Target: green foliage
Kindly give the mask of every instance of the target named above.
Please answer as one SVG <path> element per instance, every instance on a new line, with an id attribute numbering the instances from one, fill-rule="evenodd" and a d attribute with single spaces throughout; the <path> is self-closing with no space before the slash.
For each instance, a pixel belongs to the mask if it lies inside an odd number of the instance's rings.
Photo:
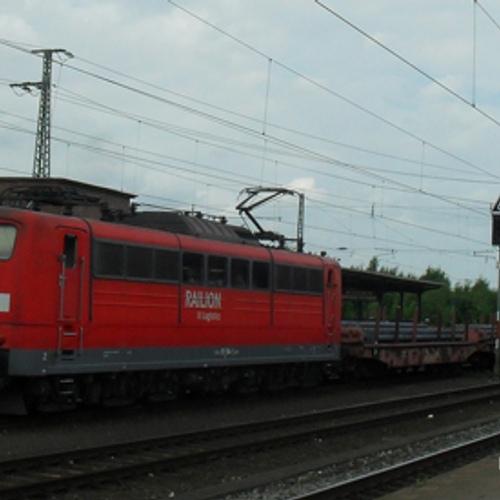
<path id="1" fill-rule="evenodd" d="M 450 325 L 452 321 L 452 309 L 454 301 L 451 290 L 450 280 L 442 270 L 437 268 L 428 267 L 425 273 L 419 279 L 432 282 L 441 283 L 442 285 L 439 289 L 430 291 L 422 295 L 422 313 L 421 317 L 426 320 L 431 324 L 437 325 L 440 321 L 445 325 Z"/>
<path id="2" fill-rule="evenodd" d="M 474 323 L 489 322 L 496 309 L 496 301 L 497 295 L 495 291 L 490 290 L 487 282 L 482 278 L 478 278 L 473 284 L 467 280 L 464 284 L 455 284 L 453 294 L 458 322 L 465 322 L 469 321 Z"/>
<path id="3" fill-rule="evenodd" d="M 440 283 L 440 288 L 422 294 L 422 309 L 421 318 L 436 326 L 441 320 L 443 325 L 451 325 L 455 313 L 456 323 L 490 323 L 496 311 L 497 297 L 497 290 L 490 288 L 488 282 L 483 278 L 478 278 L 475 282 L 467 281 L 452 286 L 449 278 L 444 271 L 439 268 L 428 267 L 424 274 L 417 278 L 411 275 L 405 275 L 396 268 L 390 268 L 380 267 L 378 259 L 373 257 L 365 270 L 375 272 L 412 279 L 417 279 Z M 385 293 L 383 299 L 383 308 L 386 319 L 394 321 L 400 302 L 400 297 L 398 293 Z M 414 294 L 405 294 L 402 306 L 403 319 L 408 321 L 413 319 L 414 312 L 418 305 L 418 297 Z M 378 303 L 371 303 L 364 309 L 364 316 L 374 318 L 378 307 Z M 345 303 L 344 317 L 355 317 L 356 313 L 353 304 Z"/>

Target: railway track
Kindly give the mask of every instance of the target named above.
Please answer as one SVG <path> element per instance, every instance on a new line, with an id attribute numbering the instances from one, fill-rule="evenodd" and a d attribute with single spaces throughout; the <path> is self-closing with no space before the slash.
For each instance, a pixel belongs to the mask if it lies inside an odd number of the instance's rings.
<path id="1" fill-rule="evenodd" d="M 362 498 L 366 500 L 379 498 L 384 493 L 398 489 L 410 483 L 414 483 L 416 478 L 436 475 L 437 471 L 441 473 L 480 458 L 500 449 L 500 431 L 454 446 L 411 460 L 352 478 L 322 489 L 294 497 L 289 500 L 325 500 L 340 499 L 345 500 Z"/>
<path id="2" fill-rule="evenodd" d="M 252 454 L 263 449 L 272 449 L 310 440 L 315 438 L 356 431 L 365 427 L 372 428 L 432 413 L 447 411 L 482 402 L 500 399 L 500 384 L 442 392 L 343 408 L 261 422 L 199 432 L 53 454 L 0 462 L 0 496 L 3 500 L 25 498 L 43 493 L 50 493 L 113 481 L 136 475 L 161 471 L 172 472 L 223 457 Z"/>

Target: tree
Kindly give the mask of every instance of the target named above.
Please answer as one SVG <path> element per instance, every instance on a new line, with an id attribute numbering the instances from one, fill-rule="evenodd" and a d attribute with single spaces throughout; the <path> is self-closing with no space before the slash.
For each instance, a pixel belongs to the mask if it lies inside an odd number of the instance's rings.
<path id="1" fill-rule="evenodd" d="M 478 278 L 473 284 L 468 280 L 461 284 L 456 284 L 454 290 L 455 305 L 457 314 L 457 322 L 464 323 L 468 322 L 477 323 L 489 323 L 496 308 L 496 292 L 490 289 L 487 281 L 483 278 Z"/>
<path id="2" fill-rule="evenodd" d="M 441 269 L 437 268 L 428 267 L 425 272 L 420 278 L 420 280 L 430 281 L 442 284 L 440 288 L 424 293 L 422 297 L 422 313 L 421 317 L 428 321 L 432 324 L 436 325 L 440 323 L 449 325 L 451 322 L 451 316 L 452 296 L 449 279 Z"/>
<path id="3" fill-rule="evenodd" d="M 497 291 L 490 289 L 487 281 L 483 278 L 478 278 L 472 287 L 471 291 L 473 295 L 473 300 L 476 307 L 477 316 L 474 320 L 481 323 L 490 322 L 496 310 L 497 304 Z"/>

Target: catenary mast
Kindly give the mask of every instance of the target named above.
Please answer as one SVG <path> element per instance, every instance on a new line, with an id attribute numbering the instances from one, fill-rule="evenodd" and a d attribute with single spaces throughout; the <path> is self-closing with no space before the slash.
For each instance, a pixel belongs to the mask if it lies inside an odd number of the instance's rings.
<path id="1" fill-rule="evenodd" d="M 13 84 L 10 87 L 16 87 L 28 92 L 35 89 L 40 91 L 39 111 L 32 176 L 36 178 L 50 177 L 50 165 L 51 117 L 52 58 L 54 53 L 61 53 L 68 57 L 72 57 L 72 54 L 64 49 L 37 49 L 32 51 L 33 54 L 43 54 L 43 69 L 42 80 L 38 82 L 25 82 Z"/>

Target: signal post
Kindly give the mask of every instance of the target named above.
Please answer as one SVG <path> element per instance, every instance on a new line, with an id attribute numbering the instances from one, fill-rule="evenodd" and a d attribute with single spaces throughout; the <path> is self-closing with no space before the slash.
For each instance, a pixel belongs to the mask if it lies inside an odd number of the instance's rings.
<path id="1" fill-rule="evenodd" d="M 495 378 L 500 378 L 500 340 L 499 336 L 500 328 L 500 198 L 499 196 L 492 209 L 492 245 L 497 246 L 499 250 L 497 265 L 498 276 L 497 291 L 496 323 L 495 353 L 495 359 L 494 374 Z"/>

